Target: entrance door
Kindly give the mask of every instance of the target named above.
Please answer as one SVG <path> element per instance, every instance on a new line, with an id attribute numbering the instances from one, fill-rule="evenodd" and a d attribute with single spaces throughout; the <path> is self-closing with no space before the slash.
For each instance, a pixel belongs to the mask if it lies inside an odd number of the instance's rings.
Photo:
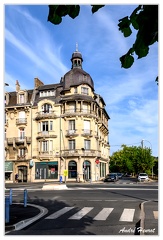
<path id="1" fill-rule="evenodd" d="M 83 176 L 84 174 L 83 179 L 88 180 L 92 179 L 91 178 L 91 165 L 90 161 L 85 160 L 83 163 L 83 174 L 84 172 Z"/>
<path id="2" fill-rule="evenodd" d="M 27 182 L 27 166 L 18 166 L 18 173 L 19 179 L 17 179 L 21 182 Z"/>

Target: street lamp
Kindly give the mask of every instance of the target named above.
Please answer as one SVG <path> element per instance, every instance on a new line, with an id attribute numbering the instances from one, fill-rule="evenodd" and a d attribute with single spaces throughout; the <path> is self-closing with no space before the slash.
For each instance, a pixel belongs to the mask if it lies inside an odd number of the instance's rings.
<path id="1" fill-rule="evenodd" d="M 85 172 L 85 166 L 86 168 L 85 161 L 85 148 L 81 148 L 81 149 L 84 153 L 84 183 L 86 179 Z"/>
<path id="2" fill-rule="evenodd" d="M 143 150 L 144 142 L 144 141 L 148 141 L 146 142 L 150 143 L 151 147 L 150 146 L 151 150 L 151 154 L 152 152 L 152 146 L 151 142 L 145 139 L 142 139 L 141 144 L 142 144 L 142 148 Z M 152 167 L 152 179 L 153 177 L 153 165 Z"/>

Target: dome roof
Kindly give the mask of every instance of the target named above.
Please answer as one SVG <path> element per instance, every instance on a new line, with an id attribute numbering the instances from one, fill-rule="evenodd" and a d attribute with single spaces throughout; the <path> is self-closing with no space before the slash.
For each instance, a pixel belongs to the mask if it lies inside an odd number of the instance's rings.
<path id="1" fill-rule="evenodd" d="M 92 89 L 93 91 L 94 89 L 94 84 L 92 79 L 91 76 L 82 69 L 78 68 L 73 68 L 73 69 L 66 73 L 63 78 L 63 86 L 64 90 L 68 90 L 69 88 L 73 86 L 77 86 L 83 84 L 88 84 Z"/>
<path id="2" fill-rule="evenodd" d="M 83 62 L 82 54 L 80 52 L 76 51 L 72 54 L 71 62 L 74 58 L 80 58 Z"/>
<path id="3" fill-rule="evenodd" d="M 70 87 L 75 86 L 82 85 L 80 84 L 85 84 L 89 85 L 92 89 L 94 92 L 94 84 L 92 79 L 90 75 L 82 69 L 82 64 L 83 60 L 82 55 L 78 50 L 77 46 L 76 49 L 76 50 L 72 55 L 71 61 L 72 63 L 72 69 L 63 76 L 62 81 L 63 86 L 63 90 L 67 90 L 71 88 Z"/>

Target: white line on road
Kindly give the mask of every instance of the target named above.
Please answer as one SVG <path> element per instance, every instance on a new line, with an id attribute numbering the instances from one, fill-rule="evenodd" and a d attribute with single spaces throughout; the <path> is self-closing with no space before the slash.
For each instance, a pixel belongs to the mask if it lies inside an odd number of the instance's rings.
<path id="1" fill-rule="evenodd" d="M 79 220 L 94 208 L 92 207 L 85 207 L 83 208 L 75 214 L 68 219 Z"/>
<path id="2" fill-rule="evenodd" d="M 126 209 L 126 207 L 123 211 L 123 212 L 119 220 L 120 221 L 125 221 L 132 222 L 133 220 L 135 209 Z"/>
<path id="3" fill-rule="evenodd" d="M 64 207 L 63 209 L 59 210 L 56 212 L 52 214 L 45 218 L 48 219 L 55 219 L 67 212 L 74 208 L 75 207 Z"/>
<path id="4" fill-rule="evenodd" d="M 106 219 L 110 214 L 113 210 L 115 208 L 104 208 L 92 219 L 95 220 L 106 220 Z"/>

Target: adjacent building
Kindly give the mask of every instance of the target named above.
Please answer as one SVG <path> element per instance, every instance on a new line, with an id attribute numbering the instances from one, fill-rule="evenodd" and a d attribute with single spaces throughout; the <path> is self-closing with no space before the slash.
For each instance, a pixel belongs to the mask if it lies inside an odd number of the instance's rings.
<path id="1" fill-rule="evenodd" d="M 82 65 L 83 59 L 80 52 L 77 49 L 72 55 L 71 61 L 72 65 L 71 70 L 66 73 L 57 84 L 50 84 L 46 85 L 36 77 L 34 80 L 34 89 L 30 90 L 22 90 L 18 81 L 16 81 L 16 92 L 5 92 L 5 180 L 13 182 L 17 173 L 21 182 L 56 181 L 95 181 L 104 177 L 109 171 L 109 158 L 110 154 L 108 122 L 110 118 L 105 109 L 105 103 L 103 98 L 99 94 L 95 93 L 93 80 L 89 74 L 83 70 Z"/>

